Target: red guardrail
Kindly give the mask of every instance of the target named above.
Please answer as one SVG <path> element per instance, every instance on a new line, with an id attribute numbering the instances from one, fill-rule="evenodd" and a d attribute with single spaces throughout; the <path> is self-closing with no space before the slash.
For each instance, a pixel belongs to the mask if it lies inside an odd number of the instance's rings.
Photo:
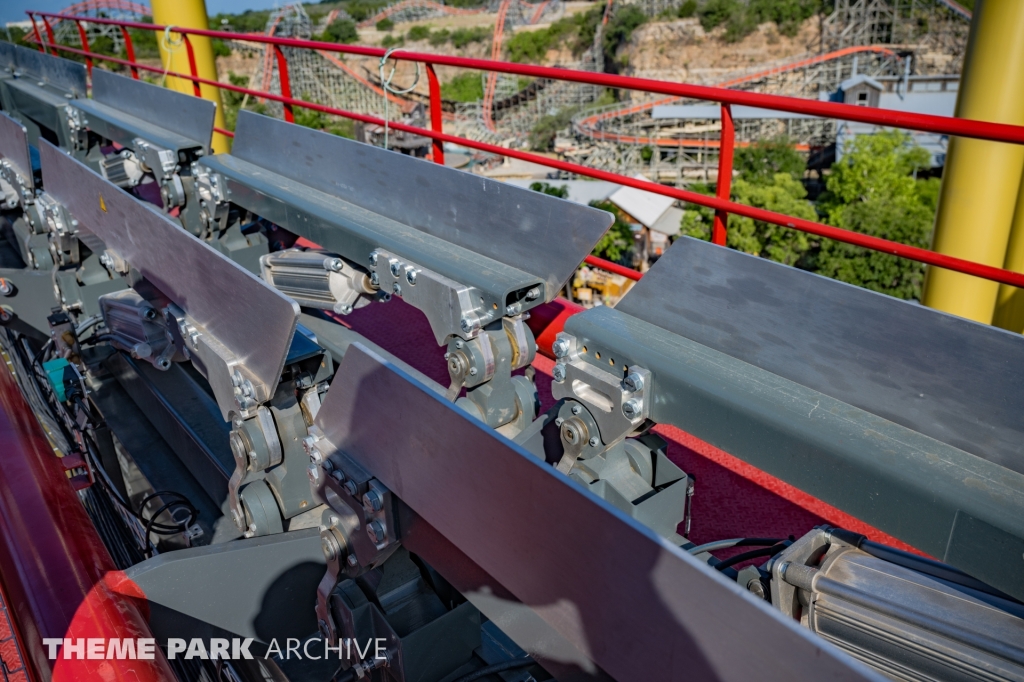
<path id="1" fill-rule="evenodd" d="M 391 121 L 388 127 L 433 139 L 433 161 L 443 163 L 442 142 L 450 142 L 469 148 L 639 189 L 710 208 L 717 212 L 711 240 L 718 245 L 726 245 L 726 216 L 733 214 L 786 227 L 822 237 L 1018 287 L 1024 288 L 1024 274 L 807 220 L 732 202 L 728 198 L 732 172 L 732 153 L 735 143 L 731 122 L 731 106 L 739 105 L 918 131 L 1024 145 L 1024 127 L 996 123 L 871 108 L 859 106 L 600 73 L 426 53 L 370 47 L 200 29 L 169 27 L 172 32 L 181 35 L 189 56 L 190 74 L 184 74 L 134 62 L 128 29 L 164 31 L 166 26 L 27 10 L 34 27 L 34 40 L 43 51 L 58 50 L 129 67 L 136 78 L 139 69 L 191 81 L 198 93 L 200 83 L 282 103 L 287 119 L 296 106 L 376 125 L 385 125 L 385 120 L 294 98 L 290 92 L 275 94 L 198 77 L 189 35 L 273 45 L 277 53 L 282 85 L 287 82 L 287 62 L 279 48 L 289 47 L 381 58 L 387 53 L 391 59 L 425 64 L 430 86 L 431 130 Z M 501 147 L 444 133 L 441 127 L 441 100 L 434 65 L 449 66 L 580 83 L 717 102 L 721 104 L 723 124 L 717 189 L 714 197 L 670 187 L 535 154 Z M 51 19 L 109 24 L 123 28 L 129 60 L 96 54 L 83 42 L 83 49 L 56 44 Z M 586 262 L 622 274 L 623 267 L 591 256 Z M 43 41 L 37 19 L 42 21 L 48 40 Z M 641 274 L 629 270 L 631 279 L 640 279 Z"/>

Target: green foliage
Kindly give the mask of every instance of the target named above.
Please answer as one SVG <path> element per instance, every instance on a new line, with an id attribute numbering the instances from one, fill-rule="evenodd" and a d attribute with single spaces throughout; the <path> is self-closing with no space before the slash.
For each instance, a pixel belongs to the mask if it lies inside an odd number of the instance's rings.
<path id="1" fill-rule="evenodd" d="M 330 42 L 342 44 L 349 44 L 357 41 L 359 37 L 355 21 L 348 19 L 337 19 L 328 26 L 318 38 L 325 42 Z"/>
<path id="2" fill-rule="evenodd" d="M 386 0 L 350 0 L 345 8 L 351 18 L 356 22 L 361 22 L 374 15 L 388 4 Z"/>
<path id="3" fill-rule="evenodd" d="M 770 184 L 776 173 L 787 173 L 795 179 L 802 178 L 806 169 L 806 162 L 802 155 L 794 149 L 792 141 L 783 135 L 772 139 L 759 141 L 747 147 L 740 147 L 735 150 L 734 167 L 742 180 L 757 184 Z"/>
<path id="4" fill-rule="evenodd" d="M 578 107 L 566 107 L 552 115 L 546 115 L 539 120 L 529 134 L 528 142 L 530 147 L 533 151 L 548 151 L 553 148 L 553 144 L 556 136 L 559 131 L 568 127 L 574 115 L 578 111 Z"/>
<path id="5" fill-rule="evenodd" d="M 416 41 L 428 39 L 431 32 L 429 26 L 418 25 L 411 27 L 407 34 L 407 39 L 411 41 Z"/>
<path id="6" fill-rule="evenodd" d="M 228 130 L 234 131 L 236 125 L 238 113 L 246 95 L 231 90 L 221 89 L 221 100 L 224 108 L 225 122 Z M 240 87 L 248 87 L 249 83 L 249 77 L 237 75 L 233 72 L 229 72 L 228 76 L 229 82 L 233 85 Z"/>
<path id="7" fill-rule="evenodd" d="M 725 29 L 723 39 L 727 42 L 737 42 L 755 30 L 759 24 L 771 21 L 776 23 L 781 33 L 791 37 L 796 35 L 802 22 L 823 8 L 821 0 L 750 0 L 746 3 L 736 0 L 708 0 L 696 11 L 705 30 L 709 31 L 724 25 Z"/>
<path id="8" fill-rule="evenodd" d="M 381 43 L 381 46 L 387 49 L 388 48 L 404 45 L 404 38 L 400 36 L 398 37 L 389 34 L 385 36 Z"/>
<path id="9" fill-rule="evenodd" d="M 928 167 L 930 159 L 927 151 L 913 144 L 908 135 L 897 131 L 887 131 L 879 134 L 856 136 L 840 162 L 834 164 L 827 182 L 827 191 L 819 203 L 829 223 L 838 227 L 922 248 L 929 248 L 940 182 L 934 178 L 919 180 L 914 177 L 918 170 Z M 924 273 L 923 264 L 829 240 L 823 240 L 815 264 L 818 273 L 903 299 L 919 299 Z"/>
<path id="10" fill-rule="evenodd" d="M 727 246 L 741 251 L 790 265 L 796 265 L 812 247 L 806 233 L 736 215 L 730 215 L 727 226 Z M 747 205 L 810 220 L 816 220 L 817 216 L 813 204 L 806 199 L 807 194 L 802 184 L 789 173 L 781 172 L 773 175 L 767 182 L 757 183 L 738 178 L 732 183 L 731 200 Z M 681 224 L 681 234 L 710 241 L 714 214 L 711 209 L 690 205 L 685 209 Z M 714 195 L 714 186 L 702 185 L 690 188 L 703 194 Z"/>
<path id="11" fill-rule="evenodd" d="M 433 46 L 438 46 L 442 45 L 448 41 L 451 34 L 447 29 L 443 29 L 431 32 L 428 39 L 429 44 Z"/>
<path id="12" fill-rule="evenodd" d="M 677 14 L 678 18 L 688 18 L 696 16 L 698 7 L 696 0 L 685 0 L 678 9 Z"/>
<path id="13" fill-rule="evenodd" d="M 629 41 L 634 31 L 648 20 L 647 16 L 636 4 L 622 5 L 614 12 L 605 29 L 603 36 L 602 46 L 607 63 L 614 62 L 616 53 L 620 47 Z M 624 66 L 626 62 L 620 62 Z"/>
<path id="14" fill-rule="evenodd" d="M 232 52 L 231 48 L 222 40 L 214 37 L 211 41 L 214 57 L 227 57 L 231 56 Z"/>
<path id="15" fill-rule="evenodd" d="M 654 148 L 648 145 L 646 145 L 641 148 L 640 152 L 642 160 L 646 163 L 650 162 L 654 155 Z"/>
<path id="16" fill-rule="evenodd" d="M 616 262 L 620 262 L 629 255 L 633 242 L 633 233 L 630 224 L 624 220 L 622 212 L 611 202 L 606 200 L 589 202 L 591 206 L 604 210 L 612 214 L 614 218 L 614 222 L 595 247 L 591 253 L 595 256 Z"/>
<path id="17" fill-rule="evenodd" d="M 530 185 L 529 189 L 552 196 L 564 199 L 568 199 L 569 193 L 568 186 L 564 185 L 557 187 L 547 183 L 535 182 Z"/>
<path id="18" fill-rule="evenodd" d="M 7 41 L 16 44 L 26 45 L 25 38 L 29 36 L 32 33 L 16 26 L 6 26 L 4 36 Z"/>
<path id="19" fill-rule="evenodd" d="M 459 50 L 474 42 L 482 42 L 489 41 L 493 32 L 493 27 L 489 26 L 478 26 L 467 28 L 459 28 L 451 32 L 450 40 L 453 46 Z"/>
<path id="20" fill-rule="evenodd" d="M 394 21 L 386 17 L 376 23 L 376 29 L 379 31 L 391 31 L 394 27 Z"/>
<path id="21" fill-rule="evenodd" d="M 451 80 L 441 85 L 442 98 L 462 102 L 474 102 L 482 99 L 484 92 L 482 78 L 478 72 L 469 72 L 458 75 Z"/>
<path id="22" fill-rule="evenodd" d="M 128 29 L 136 58 L 141 59 L 154 59 L 159 57 L 158 36 L 157 32 L 143 29 Z M 151 17 L 143 17 L 142 23 L 152 23 Z M 125 49 L 122 52 L 122 58 L 127 58 L 127 53 Z"/>
<path id="23" fill-rule="evenodd" d="M 261 33 L 265 30 L 270 14 L 270 10 L 247 10 L 239 14 L 220 13 L 210 18 L 210 26 L 216 30 L 231 30 L 236 32 L 247 33 L 254 32 Z"/>
<path id="24" fill-rule="evenodd" d="M 294 122 L 299 125 L 330 133 L 345 138 L 354 139 L 354 122 L 350 119 L 345 119 L 333 116 L 309 109 L 301 108 L 294 108 Z"/>
<path id="25" fill-rule="evenodd" d="M 592 45 L 597 25 L 601 22 L 602 7 L 597 7 L 587 12 L 577 14 L 557 20 L 546 28 L 535 30 L 523 30 L 516 33 L 504 43 L 510 60 L 519 63 L 537 63 L 543 61 L 548 50 L 556 49 L 565 43 L 578 56 Z"/>

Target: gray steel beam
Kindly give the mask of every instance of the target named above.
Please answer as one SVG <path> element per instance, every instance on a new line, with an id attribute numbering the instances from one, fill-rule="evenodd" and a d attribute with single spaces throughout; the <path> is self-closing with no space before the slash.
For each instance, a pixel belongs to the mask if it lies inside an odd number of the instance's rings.
<path id="1" fill-rule="evenodd" d="M 0 52 L 0 65 L 7 69 L 12 70 L 21 77 L 36 82 L 41 82 L 78 97 L 87 97 L 87 70 L 85 65 L 36 50 L 1 42 L 4 48 Z"/>
<path id="2" fill-rule="evenodd" d="M 544 281 L 547 299 L 551 299 L 613 222 L 609 214 L 443 166 L 247 112 L 240 113 L 230 160 L 245 162 L 247 170 L 263 169 L 255 174 L 278 184 L 282 178 L 292 181 L 300 196 L 310 190 L 342 200 L 354 209 L 410 231 L 410 238 L 431 237 Z M 474 284 L 454 275 L 472 263 L 459 264 L 456 251 L 438 264 L 442 273 L 462 283 Z M 364 263 L 369 251 L 362 247 L 357 262 Z M 388 248 L 388 242 L 369 245 Z M 288 228 L 297 232 L 301 222 Z M 414 254 L 398 252 L 413 260 Z M 227 160 L 225 154 L 213 158 Z"/>
<path id="3" fill-rule="evenodd" d="M 134 137 L 140 137 L 175 151 L 200 147 L 208 152 L 212 134 L 216 105 L 209 101 L 99 69 L 95 69 L 92 80 L 93 96 L 91 100 L 77 100 L 71 105 L 89 114 L 88 127 L 108 138 L 130 147 Z"/>
<path id="4" fill-rule="evenodd" d="M 1024 598 L 1024 476 L 797 383 L 610 308 L 596 308 L 569 319 L 564 329 L 589 350 L 583 357 L 598 366 L 606 366 L 594 356 L 613 357 L 617 363 L 646 367 L 653 372 L 652 420 L 677 427 L 1018 598 Z"/>
<path id="5" fill-rule="evenodd" d="M 736 585 L 568 479 L 363 348 L 353 345 L 347 352 L 316 420 L 328 440 L 364 467 L 460 551 L 616 680 L 706 679 L 720 680 L 879 679 L 873 673 L 752 597 Z"/>
<path id="6" fill-rule="evenodd" d="M 970 453 L 1024 474 L 1024 337 L 763 259 L 688 238 L 681 238 L 619 303 L 615 309 Z"/>

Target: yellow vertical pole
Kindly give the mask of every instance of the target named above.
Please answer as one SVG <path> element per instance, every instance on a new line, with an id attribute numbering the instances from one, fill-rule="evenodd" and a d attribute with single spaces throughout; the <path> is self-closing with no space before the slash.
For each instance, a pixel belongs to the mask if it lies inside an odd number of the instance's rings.
<path id="1" fill-rule="evenodd" d="M 202 29 L 209 29 L 208 18 L 204 0 L 151 0 L 154 23 L 160 25 Z M 157 34 L 162 62 L 165 69 L 184 74 L 190 74 L 190 65 L 186 47 L 181 41 L 182 36 L 171 31 L 168 41 L 163 33 Z M 214 81 L 218 80 L 211 39 L 200 36 L 188 36 L 195 55 L 197 76 Z M 201 83 L 202 98 L 212 101 L 217 105 L 215 127 L 225 128 L 225 121 L 219 88 Z M 192 81 L 168 76 L 167 87 L 188 94 L 195 94 Z M 213 138 L 213 151 L 220 153 L 229 151 L 230 145 L 228 137 L 215 131 Z"/>
<path id="2" fill-rule="evenodd" d="M 948 149 L 933 239 L 933 249 L 941 253 L 998 267 L 1003 266 L 1024 164 L 1024 146 L 952 137 Z M 978 0 L 975 6 L 956 107 L 956 117 L 1024 126 L 1024 0 Z M 929 266 L 922 299 L 925 305 L 980 322 L 992 323 L 999 283 Z"/>
<path id="3" fill-rule="evenodd" d="M 1019 333 L 1024 333 L 1024 289 L 1003 284 L 999 289 L 993 322 L 994 325 Z M 1024 177 L 1022 177 L 1022 184 L 1018 192 L 1016 207 L 1003 268 L 1024 274 Z"/>

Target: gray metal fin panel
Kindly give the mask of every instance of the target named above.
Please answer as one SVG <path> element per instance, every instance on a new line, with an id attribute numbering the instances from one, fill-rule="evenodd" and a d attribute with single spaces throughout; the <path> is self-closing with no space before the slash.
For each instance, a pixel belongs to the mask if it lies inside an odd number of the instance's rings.
<path id="1" fill-rule="evenodd" d="M 92 97 L 94 101 L 106 105 L 126 114 L 139 118 L 151 125 L 171 131 L 196 142 L 208 151 L 212 136 L 216 106 L 213 102 L 100 69 L 94 69 L 92 76 Z"/>
<path id="2" fill-rule="evenodd" d="M 232 155 L 421 231 L 536 276 L 546 282 L 547 296 L 552 299 L 614 221 L 608 213 L 429 162 L 244 111 L 239 113 Z"/>
<path id="3" fill-rule="evenodd" d="M 315 422 L 332 443 L 357 461 L 465 555 L 617 680 L 815 680 L 881 679 L 684 552 L 476 420 L 356 343 L 347 350 Z"/>
<path id="4" fill-rule="evenodd" d="M 26 76 L 30 76 L 79 97 L 86 97 L 87 93 L 86 66 L 72 61 L 19 46 L 14 46 L 16 57 L 16 68 Z"/>
<path id="5" fill-rule="evenodd" d="M 0 40 L 0 69 L 12 71 L 17 68 L 17 47 L 13 44 L 9 42 Z"/>
<path id="6" fill-rule="evenodd" d="M 273 390 L 279 381 L 300 311 L 296 303 L 268 286 L 260 279 L 181 228 L 179 224 L 115 186 L 87 167 L 47 142 L 42 140 L 40 150 L 44 181 L 48 193 L 68 208 L 84 227 L 103 240 L 107 247 L 114 250 L 243 362 L 249 371 Z"/>
<path id="7" fill-rule="evenodd" d="M 27 133 L 27 129 L 19 122 L 10 117 L 6 113 L 0 112 L 0 156 L 9 162 L 14 169 L 28 184 L 30 188 L 34 186 L 30 152 Z"/>
<path id="8" fill-rule="evenodd" d="M 1012 470 L 1024 474 L 1024 340 L 1022 336 L 691 238 L 680 238 L 617 306 L 618 310 Z"/>

